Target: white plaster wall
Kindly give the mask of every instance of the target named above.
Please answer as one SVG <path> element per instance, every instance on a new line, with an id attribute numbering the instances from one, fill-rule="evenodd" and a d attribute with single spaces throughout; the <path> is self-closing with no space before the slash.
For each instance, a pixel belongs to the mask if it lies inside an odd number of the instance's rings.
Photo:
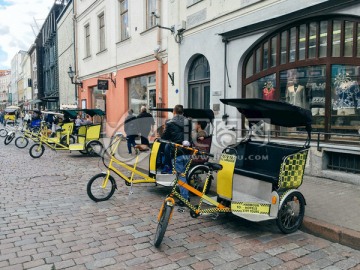
<path id="1" fill-rule="evenodd" d="M 60 19 L 57 23 L 58 61 L 59 83 L 59 101 L 60 105 L 65 104 L 76 104 L 77 100 L 75 98 L 76 85 L 72 84 L 70 79 L 68 75 L 69 66 L 70 64 L 74 70 L 74 47 L 73 8 L 73 4 L 71 3 L 66 10 L 62 15 Z"/>
<path id="2" fill-rule="evenodd" d="M 134 0 L 128 1 L 129 5 L 128 9 L 129 17 L 130 38 L 124 41 L 120 41 L 120 7 L 118 1 L 110 0 L 94 1 L 86 0 L 81 1 L 77 0 L 77 15 L 78 51 L 77 55 L 78 59 L 79 75 L 80 79 L 84 79 L 111 72 L 119 69 L 154 60 L 154 50 L 157 45 L 157 27 L 146 31 L 145 16 L 145 0 Z M 98 15 L 104 11 L 105 16 L 105 25 L 106 51 L 99 53 L 98 30 Z M 91 42 L 91 57 L 85 58 L 84 41 L 85 43 L 84 32 L 84 26 L 89 23 L 90 24 Z M 161 50 L 165 58 L 167 52 L 167 39 L 170 31 L 166 30 L 162 30 Z M 162 25 L 166 26 L 168 19 L 167 12 L 162 12 Z M 161 1 L 162 5 L 161 7 L 162 11 L 167 10 L 167 1 Z"/>
<path id="3" fill-rule="evenodd" d="M 31 60 L 29 55 L 27 53 L 23 59 L 22 68 L 24 84 L 24 94 L 25 100 L 31 100 L 32 98 L 32 87 L 28 85 L 28 80 L 31 79 Z"/>

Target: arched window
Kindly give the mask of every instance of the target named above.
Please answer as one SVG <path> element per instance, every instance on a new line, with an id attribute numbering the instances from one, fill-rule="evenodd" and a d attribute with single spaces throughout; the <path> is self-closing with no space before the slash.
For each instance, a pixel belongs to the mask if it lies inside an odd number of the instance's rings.
<path id="1" fill-rule="evenodd" d="M 339 135 L 344 133 L 358 134 L 360 126 L 360 92 L 359 88 L 360 78 L 360 18 L 354 17 L 332 17 L 326 16 L 299 22 L 284 27 L 268 35 L 260 40 L 250 48 L 244 62 L 243 69 L 243 96 L 262 99 L 282 101 L 311 110 L 313 117 L 313 130 L 331 133 L 338 133 L 338 135 L 332 134 L 332 139 L 347 139 L 351 138 Z M 325 136 L 325 139 L 330 139 L 330 136 Z"/>
<path id="2" fill-rule="evenodd" d="M 199 56 L 195 58 L 191 64 L 189 71 L 188 80 L 189 88 L 188 86 L 189 92 L 189 107 L 191 108 L 210 109 L 210 69 L 209 64 L 207 60 L 203 55 L 199 55 Z"/>

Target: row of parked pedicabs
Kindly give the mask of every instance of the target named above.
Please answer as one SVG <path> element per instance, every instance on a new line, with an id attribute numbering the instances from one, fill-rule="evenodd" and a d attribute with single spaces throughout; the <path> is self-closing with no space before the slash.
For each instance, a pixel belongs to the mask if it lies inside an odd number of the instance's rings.
<path id="1" fill-rule="evenodd" d="M 28 145 L 30 140 L 34 142 L 30 148 L 29 151 L 30 156 L 34 158 L 40 158 L 43 154 L 45 150 L 45 146 L 53 150 L 59 150 L 78 151 L 83 154 L 94 155 L 100 155 L 104 147 L 100 141 L 101 124 L 84 125 L 79 127 L 75 135 L 74 130 L 74 122 L 64 123 L 58 124 L 54 133 L 51 124 L 36 118 L 29 123 L 25 121 L 21 125 L 14 120 L 13 125 L 9 124 L 0 129 L 0 136 L 4 138 L 4 144 L 8 146 L 14 139 L 15 145 L 19 148 L 24 148 Z M 62 110 L 61 113 L 47 111 L 37 112 L 37 115 L 43 114 L 75 119 L 78 113 L 84 113 L 92 116 L 96 115 L 103 116 L 104 112 L 98 109 L 83 109 L 81 110 Z"/>
<path id="2" fill-rule="evenodd" d="M 158 224 L 153 243 L 157 248 L 161 243 L 176 204 L 175 197 L 186 207 L 190 209 L 190 216 L 196 218 L 202 215 L 216 215 L 220 213 L 231 213 L 242 218 L 255 222 L 269 220 L 276 220 L 276 224 L 283 233 L 293 233 L 301 226 L 305 211 L 305 198 L 298 188 L 302 183 L 311 137 L 311 115 L 310 111 L 287 103 L 257 99 L 221 99 L 225 106 L 233 106 L 247 119 L 250 128 L 245 136 L 239 136 L 237 143 L 225 147 L 222 151 L 219 162 L 209 162 L 209 157 L 214 157 L 211 153 L 212 134 L 190 147 L 158 139 L 151 146 L 149 157 L 149 172 L 145 173 L 137 167 L 139 159 L 137 154 L 132 166 L 118 156 L 120 145 L 126 140 L 120 132 L 115 133 L 106 149 L 99 140 L 101 125 L 80 126 L 77 136 L 72 135 L 73 123 L 65 123 L 56 133 L 56 137 L 50 138 L 47 125 L 41 123 L 40 128 L 20 130 L 15 127 L 6 131 L 5 145 L 15 138 L 17 133 L 22 134 L 15 139 L 15 144 L 21 148 L 26 147 L 29 140 L 35 141 L 29 152 L 33 158 L 38 158 L 44 153 L 45 145 L 52 149 L 61 150 L 79 151 L 84 154 L 101 155 L 106 171 L 92 177 L 87 184 L 87 194 L 93 201 L 98 202 L 110 199 L 118 187 L 115 176 L 124 180 L 126 185 L 132 188 L 133 184 L 154 183 L 171 188 L 169 195 L 165 198 L 158 215 Z M 276 126 L 291 127 L 303 127 L 306 135 L 304 145 L 298 146 L 265 140 L 259 140 L 259 135 L 253 136 L 254 125 L 259 121 L 266 122 Z M 189 119 L 189 124 L 195 120 L 207 121 L 211 127 L 215 116 L 211 110 L 191 109 L 184 109 L 184 116 Z M 166 144 L 171 144 L 173 151 L 173 172 L 168 174 L 161 174 L 163 150 Z M 178 153 L 186 151 L 188 159 L 183 172 L 176 171 L 175 161 Z M 179 188 L 188 190 L 192 195 L 190 201 L 182 196 Z M 75 114 L 75 109 L 61 112 Z M 100 113 L 89 110 L 88 114 Z M 4 130 L 0 130 L 0 135 L 5 134 Z M 170 109 L 160 109 L 171 112 Z M 216 187 L 210 188 L 216 183 Z"/>

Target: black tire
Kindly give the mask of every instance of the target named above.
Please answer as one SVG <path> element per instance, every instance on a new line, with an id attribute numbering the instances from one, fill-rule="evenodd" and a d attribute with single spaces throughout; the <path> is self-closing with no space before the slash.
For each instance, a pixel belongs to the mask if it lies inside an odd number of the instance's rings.
<path id="1" fill-rule="evenodd" d="M 187 183 L 192 186 L 199 191 L 202 192 L 209 169 L 207 166 L 203 165 L 199 165 L 195 166 L 191 169 L 190 170 L 187 175 Z M 213 178 L 212 174 L 209 179 L 208 184 L 205 191 L 205 194 L 208 194 L 210 190 L 213 179 Z"/>
<path id="2" fill-rule="evenodd" d="M 39 144 L 40 143 L 35 143 L 37 144 L 32 145 L 30 149 L 29 148 L 29 153 L 31 157 L 36 158 L 40 158 L 43 154 L 45 150 L 45 147 L 44 146 Z"/>
<path id="3" fill-rule="evenodd" d="M 167 205 L 165 201 L 164 204 L 165 202 L 164 208 L 157 227 L 155 235 L 154 244 L 155 247 L 159 247 L 162 241 L 166 231 L 169 221 L 172 210 L 172 206 Z"/>
<path id="4" fill-rule="evenodd" d="M 86 148 L 87 154 L 91 156 L 101 156 L 103 152 L 104 148 L 101 142 L 97 141 L 89 141 L 91 142 L 87 143 Z"/>
<path id="5" fill-rule="evenodd" d="M 10 133 L 5 137 L 4 144 L 7 145 L 11 143 L 15 137 L 15 133 L 13 132 Z"/>
<path id="6" fill-rule="evenodd" d="M 16 137 L 15 144 L 18 148 L 22 148 L 21 149 L 26 147 L 27 146 L 29 142 L 27 138 L 25 137 L 18 137 L 17 139 Z"/>
<path id="7" fill-rule="evenodd" d="M 7 133 L 6 129 L 0 129 L 0 137 L 6 137 L 8 132 Z"/>
<path id="8" fill-rule="evenodd" d="M 298 230 L 301 225 L 302 224 L 305 212 L 305 200 L 303 196 L 300 192 L 296 191 L 287 196 L 281 205 L 278 214 L 277 221 L 276 219 L 277 225 L 282 232 L 286 234 L 292 233 Z"/>
<path id="9" fill-rule="evenodd" d="M 90 199 L 91 199 L 96 202 L 103 201 L 105 201 L 111 198 L 115 191 L 116 187 L 116 183 L 114 178 L 110 175 L 107 184 L 105 188 L 102 188 L 102 185 L 105 178 L 107 174 L 105 173 L 99 173 L 91 178 L 88 183 L 87 186 L 87 193 Z"/>
<path id="10" fill-rule="evenodd" d="M 88 154 L 86 150 L 79 150 L 80 153 L 84 155 L 87 155 Z"/>
<path id="11" fill-rule="evenodd" d="M 60 143 L 63 145 L 68 146 L 67 141 L 67 136 L 65 135 L 60 139 Z M 76 140 L 74 136 L 73 135 L 69 135 L 69 144 L 74 144 Z"/>

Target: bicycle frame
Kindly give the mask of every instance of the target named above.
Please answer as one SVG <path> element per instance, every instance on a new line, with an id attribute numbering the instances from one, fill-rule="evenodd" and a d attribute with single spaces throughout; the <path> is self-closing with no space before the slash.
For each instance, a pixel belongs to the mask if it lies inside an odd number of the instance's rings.
<path id="1" fill-rule="evenodd" d="M 137 153 L 134 165 L 135 166 L 130 166 L 125 163 L 126 162 L 121 161 L 115 157 L 115 153 L 119 146 L 121 142 L 122 138 L 121 136 L 116 136 L 115 140 L 112 144 L 111 155 L 109 163 L 107 167 L 107 175 L 102 186 L 104 188 L 106 187 L 110 174 L 111 170 L 113 172 L 123 179 L 124 179 L 127 185 L 142 183 L 156 183 L 156 179 L 151 177 L 144 173 L 143 173 L 136 168 L 138 163 L 139 159 L 138 151 L 135 152 Z M 114 166 L 114 163 L 119 166 L 131 172 L 131 176 L 127 176 Z M 134 175 L 142 177 L 139 179 L 134 179 Z"/>
<path id="2" fill-rule="evenodd" d="M 214 213 L 219 212 L 217 213 L 222 213 L 231 212 L 231 208 L 227 207 L 213 199 L 205 194 L 209 180 L 212 175 L 213 171 L 209 170 L 206 177 L 202 192 L 201 192 L 180 179 L 178 174 L 177 176 L 172 190 L 169 196 L 171 197 L 175 196 L 194 212 L 197 215 Z M 193 205 L 178 192 L 176 190 L 178 185 L 186 189 L 193 194 L 201 198 L 200 199 L 198 206 Z M 211 204 L 214 207 L 203 209 L 201 207 L 204 200 Z"/>

